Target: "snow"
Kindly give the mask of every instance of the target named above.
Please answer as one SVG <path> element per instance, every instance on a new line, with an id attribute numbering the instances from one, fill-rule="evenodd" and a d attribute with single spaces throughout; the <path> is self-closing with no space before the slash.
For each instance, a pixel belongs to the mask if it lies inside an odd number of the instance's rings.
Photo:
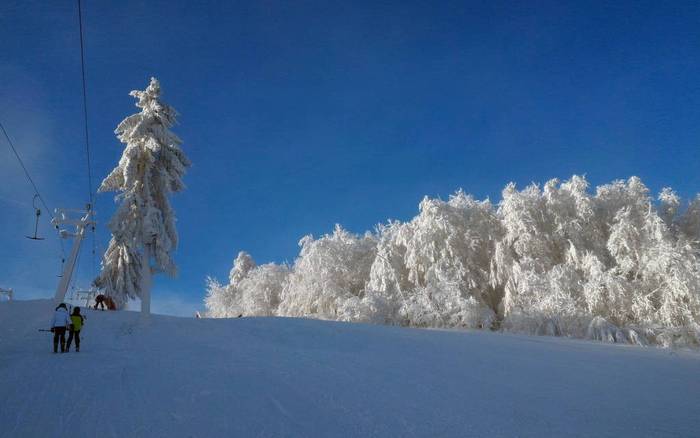
<path id="1" fill-rule="evenodd" d="M 194 319 L 154 315 L 144 323 L 135 312 L 84 311 L 87 318 L 80 353 L 52 354 L 50 334 L 36 331 L 45 327 L 54 309 L 50 301 L 17 301 L 0 303 L 0 377 L 0 437 L 67 436 L 137 437 L 142 436 L 186 437 L 223 436 L 297 437 L 372 436 L 390 437 L 537 436 L 698 436 L 700 432 L 700 356 L 697 352 L 478 331 L 426 330 L 291 318 Z"/>

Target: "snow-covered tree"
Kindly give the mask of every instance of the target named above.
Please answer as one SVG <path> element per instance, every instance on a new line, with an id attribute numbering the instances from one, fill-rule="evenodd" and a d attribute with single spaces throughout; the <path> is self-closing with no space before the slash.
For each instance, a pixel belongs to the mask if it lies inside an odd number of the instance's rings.
<path id="1" fill-rule="evenodd" d="M 382 307 L 391 311 L 382 319 L 408 325 L 426 326 L 426 320 L 445 321 L 439 325 L 472 327 L 490 325 L 498 311 L 501 291 L 492 287 L 489 281 L 490 260 L 494 245 L 502 232 L 495 210 L 489 201 L 477 201 L 460 190 L 447 201 L 426 198 L 421 202 L 419 215 L 406 224 L 394 223 L 380 229 L 379 245 L 370 276 L 369 293 L 396 305 Z M 466 313 L 485 316 L 480 320 L 470 317 L 466 319 L 455 315 L 466 315 Z M 450 297 L 437 298 L 436 293 L 448 293 Z M 440 301 L 451 301 L 450 305 L 441 306 Z M 416 312 L 417 303 L 423 303 L 417 306 L 424 311 Z"/>
<path id="2" fill-rule="evenodd" d="M 234 262 L 233 266 L 229 274 L 229 281 L 231 285 L 237 285 L 241 280 L 247 276 L 250 271 L 256 267 L 256 264 L 251 255 L 244 251 L 240 251 Z"/>
<path id="3" fill-rule="evenodd" d="M 267 264 L 256 266 L 255 262 L 247 252 L 240 252 L 235 260 L 230 273 L 228 285 L 222 285 L 211 278 L 207 280 L 207 293 L 205 299 L 205 305 L 207 309 L 207 315 L 211 317 L 235 317 L 240 315 L 251 316 L 271 316 L 277 314 L 281 295 L 289 277 L 289 268 L 285 265 Z"/>
<path id="4" fill-rule="evenodd" d="M 281 298 L 284 288 L 287 284 L 290 273 L 289 268 L 285 265 L 278 265 L 273 263 L 269 263 L 258 266 L 250 271 L 246 277 L 241 281 L 238 287 L 240 294 L 240 306 L 245 316 L 271 316 L 279 314 L 278 308 L 280 304 Z"/>
<path id="5" fill-rule="evenodd" d="M 420 203 L 418 215 L 408 222 L 391 221 L 360 237 L 337 227 L 334 233 L 317 239 L 307 236 L 300 241 L 301 252 L 292 267 L 271 264 L 256 267 L 249 255 L 239 254 L 226 287 L 211 280 L 206 301 L 210 316 L 265 315 L 296 316 L 428 327 L 462 327 L 499 329 L 536 334 L 583 337 L 611 342 L 700 345 L 700 195 L 684 207 L 679 197 L 667 187 L 654 199 L 638 177 L 603 185 L 591 192 L 586 178 L 577 175 L 566 181 L 550 180 L 541 186 L 532 184 L 520 190 L 508 183 L 496 208 L 489 200 L 478 201 L 460 190 L 447 201 L 426 198 Z"/>
<path id="6" fill-rule="evenodd" d="M 690 203 L 684 213 L 678 218 L 677 222 L 680 229 L 680 232 L 685 239 L 694 243 L 697 248 L 700 248 L 700 194 L 698 194 Z"/>
<path id="7" fill-rule="evenodd" d="M 342 312 L 346 301 L 362 297 L 365 291 L 365 286 L 369 278 L 370 269 L 376 253 L 376 239 L 370 234 L 356 236 L 337 225 L 333 233 L 314 240 L 312 236 L 305 236 L 299 243 L 301 251 L 282 296 L 279 313 L 286 316 L 313 316 L 323 319 L 343 319 Z"/>
<path id="8" fill-rule="evenodd" d="M 673 228 L 675 225 L 676 215 L 681 204 L 680 198 L 671 188 L 667 187 L 662 189 L 662 192 L 658 195 L 659 205 L 659 214 L 669 228 Z"/>
<path id="9" fill-rule="evenodd" d="M 214 279 L 210 277 L 206 279 L 206 286 L 207 290 L 204 301 L 205 306 L 207 310 L 206 315 L 213 318 L 226 318 L 235 317 L 244 313 L 236 296 L 236 289 L 231 284 L 223 285 Z"/>
<path id="10" fill-rule="evenodd" d="M 128 299 L 141 298 L 143 315 L 150 314 L 150 290 L 152 273 L 164 272 L 173 276 L 177 271 L 172 257 L 178 242 L 174 213 L 170 205 L 169 194 L 185 189 L 182 179 L 190 162 L 181 149 L 182 142 L 170 129 L 176 122 L 177 112 L 162 101 L 159 82 L 153 77 L 145 91 L 133 91 L 129 94 L 136 98 L 139 112 L 124 119 L 114 132 L 125 147 L 118 165 L 102 182 L 99 192 L 117 191 L 118 209 L 108 224 L 112 237 L 102 260 L 102 271 L 95 283 L 121 307 Z"/>

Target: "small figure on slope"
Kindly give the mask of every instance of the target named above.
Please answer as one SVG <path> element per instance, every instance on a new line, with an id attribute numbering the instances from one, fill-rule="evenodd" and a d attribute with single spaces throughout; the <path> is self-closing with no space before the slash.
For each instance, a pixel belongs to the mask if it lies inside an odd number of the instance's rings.
<path id="1" fill-rule="evenodd" d="M 60 342 L 61 353 L 65 352 L 65 335 L 66 329 L 70 326 L 71 322 L 65 303 L 61 303 L 55 310 L 51 323 L 51 330 L 54 334 L 53 341 L 54 354 L 58 352 L 58 346 Z"/>
<path id="2" fill-rule="evenodd" d="M 116 310 L 116 305 L 110 297 L 103 294 L 100 294 L 95 297 L 95 302 L 94 309 L 97 310 L 99 306 L 101 310 L 105 310 L 105 305 L 108 310 Z"/>
<path id="3" fill-rule="evenodd" d="M 70 317 L 71 322 L 69 330 L 69 334 L 67 342 L 66 350 L 68 353 L 72 342 L 75 338 L 75 351 L 78 352 L 80 351 L 80 332 L 82 327 L 84 323 L 84 317 L 80 313 L 80 307 L 75 307 Z"/>

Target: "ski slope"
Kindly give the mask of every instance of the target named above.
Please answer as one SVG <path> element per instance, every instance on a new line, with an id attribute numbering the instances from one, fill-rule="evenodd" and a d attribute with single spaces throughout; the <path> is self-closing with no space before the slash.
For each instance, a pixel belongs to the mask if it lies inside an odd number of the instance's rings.
<path id="1" fill-rule="evenodd" d="M 627 436 L 700 436 L 700 355 L 695 352 L 682 352 L 543 337 L 531 337 L 478 332 L 423 330 L 285 318 L 193 319 L 153 315 L 147 324 L 139 323 L 139 313 L 88 311 L 80 353 L 52 354 L 50 334 L 36 331 L 47 326 L 53 307 L 49 301 L 0 302 L 0 437 L 210 437 L 372 437 Z"/>

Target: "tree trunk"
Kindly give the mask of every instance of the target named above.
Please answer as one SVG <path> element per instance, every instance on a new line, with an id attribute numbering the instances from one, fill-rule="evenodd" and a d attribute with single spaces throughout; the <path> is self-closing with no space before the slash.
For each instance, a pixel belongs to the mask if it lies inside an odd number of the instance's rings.
<path id="1" fill-rule="evenodd" d="M 151 296 L 150 298 L 151 280 L 152 274 L 150 264 L 150 244 L 144 245 L 144 250 L 142 264 L 141 287 L 141 316 L 146 319 L 150 314 Z"/>

